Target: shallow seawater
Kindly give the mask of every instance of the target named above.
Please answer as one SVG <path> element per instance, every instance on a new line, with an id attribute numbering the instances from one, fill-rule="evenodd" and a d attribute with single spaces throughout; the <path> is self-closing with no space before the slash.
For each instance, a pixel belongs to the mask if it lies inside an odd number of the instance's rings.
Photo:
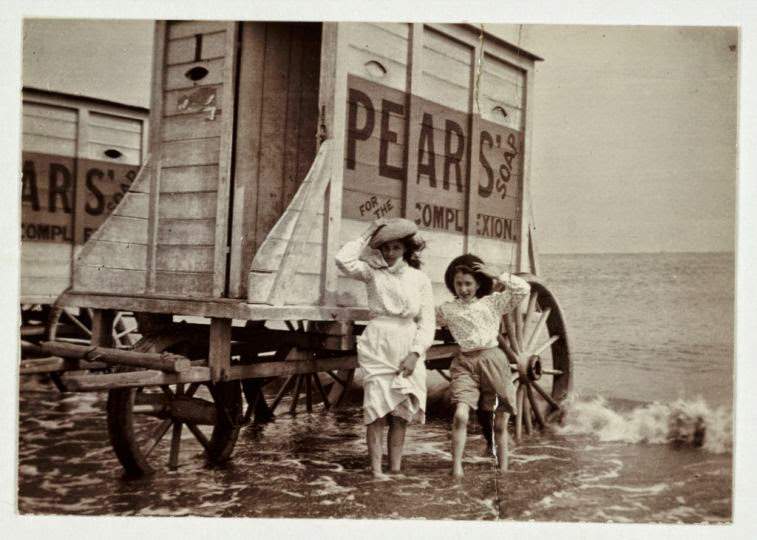
<path id="1" fill-rule="evenodd" d="M 151 478 L 126 481 L 108 443 L 104 414 L 104 396 L 95 394 L 60 395 L 53 392 L 28 392 L 21 395 L 19 508 L 22 513 L 102 515 L 183 515 L 257 517 L 485 519 L 641 522 L 724 522 L 730 519 L 731 448 L 674 448 L 659 439 L 668 419 L 644 406 L 619 411 L 600 399 L 573 404 L 564 425 L 533 436 L 518 446 L 511 442 L 511 467 L 506 474 L 496 472 L 493 459 L 483 456 L 483 440 L 473 424 L 465 462 L 466 476 L 461 482 L 451 479 L 448 420 L 432 417 L 425 426 L 413 426 L 408 432 L 403 474 L 376 482 L 368 472 L 360 408 L 352 404 L 339 411 L 279 415 L 273 423 L 244 427 L 231 464 L 221 468 L 206 468 L 198 445 L 185 444 L 178 470 L 164 468 Z M 648 417 L 630 430 L 634 415 Z M 713 436 L 725 426 L 707 426 Z"/>

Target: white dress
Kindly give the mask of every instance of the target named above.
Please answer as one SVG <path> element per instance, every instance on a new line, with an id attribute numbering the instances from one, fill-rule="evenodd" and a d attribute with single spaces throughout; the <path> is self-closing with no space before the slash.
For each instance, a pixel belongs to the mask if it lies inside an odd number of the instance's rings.
<path id="1" fill-rule="evenodd" d="M 371 320 L 357 342 L 358 362 L 364 373 L 364 423 L 368 424 L 389 414 L 403 418 L 408 421 L 425 422 L 426 384 L 425 353 L 433 342 L 436 325 L 432 289 L 429 278 L 421 271 L 411 267 L 401 258 L 390 268 L 379 252 L 368 247 L 368 238 L 364 236 L 345 244 L 336 256 L 336 262 L 341 271 L 348 276 L 366 283 Z M 412 351 L 419 355 L 413 374 L 408 377 L 397 374 L 401 361 Z"/>

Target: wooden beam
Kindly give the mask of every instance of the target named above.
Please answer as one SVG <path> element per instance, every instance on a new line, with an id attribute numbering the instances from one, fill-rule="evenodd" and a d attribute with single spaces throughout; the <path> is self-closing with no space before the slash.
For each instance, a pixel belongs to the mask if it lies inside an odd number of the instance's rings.
<path id="1" fill-rule="evenodd" d="M 468 165 L 468 180 L 466 204 L 466 230 L 464 238 L 464 252 L 471 253 L 476 250 L 477 204 L 479 199 L 478 192 L 480 168 L 479 163 L 480 141 L 480 125 L 481 113 L 477 99 L 478 95 L 479 75 L 479 60 L 483 54 L 482 44 L 479 40 L 471 51 L 472 61 L 470 73 L 469 126 Z"/>
<path id="2" fill-rule="evenodd" d="M 408 68 L 406 88 L 407 102 L 405 154 L 406 170 L 406 175 L 403 194 L 403 217 L 413 220 L 416 204 L 418 164 L 417 157 L 422 116 L 421 99 L 417 97 L 421 86 L 423 63 L 423 39 L 424 25 L 420 23 L 413 23 L 410 27 L 410 37 L 408 47 Z"/>
<path id="3" fill-rule="evenodd" d="M 212 295 L 216 297 L 224 296 L 226 292 L 226 274 L 229 251 L 229 220 L 231 187 L 232 161 L 234 138 L 235 99 L 239 22 L 229 22 L 226 26 L 226 35 L 222 98 L 223 109 L 220 141 L 218 181 L 216 199 L 214 271 Z"/>
<path id="4" fill-rule="evenodd" d="M 161 370 L 166 372 L 177 373 L 188 371 L 191 367 L 190 360 L 179 355 L 141 352 L 117 349 L 106 346 L 93 346 L 79 345 L 62 342 L 44 342 L 42 346 L 44 350 L 52 354 L 65 358 L 82 359 L 91 363 L 97 361 L 102 363 Z"/>
<path id="5" fill-rule="evenodd" d="M 517 267 L 519 272 L 534 272 L 529 266 L 528 252 L 530 217 L 530 199 L 527 195 L 530 189 L 531 171 L 532 138 L 533 114 L 534 68 L 530 67 L 524 75 L 525 81 L 525 94 L 523 98 L 523 109 L 525 113 L 523 143 L 523 156 L 521 174 L 521 180 L 519 201 L 521 222 L 517 254 Z"/>
<path id="6" fill-rule="evenodd" d="M 227 380 L 229 375 L 231 355 L 231 331 L 232 319 L 212 318 L 210 326 L 210 343 L 208 365 L 210 369 L 211 379 L 214 383 L 217 382 Z"/>
<path id="7" fill-rule="evenodd" d="M 300 375 L 338 369 L 354 369 L 358 367 L 356 354 L 335 358 L 291 360 L 280 362 L 265 362 L 244 366 L 232 366 L 230 372 L 230 379 L 262 378 L 283 376 Z"/>
<path id="8" fill-rule="evenodd" d="M 321 116 L 321 124 L 319 128 L 326 137 L 333 140 L 333 148 L 327 168 L 330 179 L 326 192 L 324 203 L 324 211 L 323 250 L 320 291 L 321 303 L 328 305 L 335 304 L 337 290 L 338 274 L 335 262 L 335 255 L 339 248 L 342 211 L 342 193 L 344 169 L 344 133 L 346 133 L 345 113 L 347 104 L 347 65 L 345 60 L 347 41 L 344 36 L 346 23 L 323 23 L 321 53 L 321 68 L 319 88 L 319 109 Z"/>
<path id="9" fill-rule="evenodd" d="M 193 367 L 189 370 L 181 373 L 167 373 L 157 370 L 143 370 L 123 373 L 103 374 L 75 374 L 71 373 L 63 374 L 61 378 L 68 389 L 72 391 L 98 391 L 130 387 L 171 385 L 180 383 L 205 382 L 210 381 L 210 372 L 208 367 Z"/>
<path id="10" fill-rule="evenodd" d="M 264 304 L 251 304 L 235 299 L 195 299 L 164 295 L 105 294 L 93 292 L 78 291 L 74 293 L 65 293 L 60 302 L 60 306 L 77 307 L 104 308 L 125 311 L 131 311 L 205 317 L 213 317 L 257 321 L 274 320 L 278 321 L 291 320 L 329 321 L 365 321 L 370 319 L 369 310 L 365 307 L 349 307 L 304 305 L 272 306 Z"/>
<path id="11" fill-rule="evenodd" d="M 146 266 L 146 291 L 155 291 L 155 264 L 157 244 L 159 195 L 160 190 L 159 185 L 162 157 L 162 143 L 161 132 L 163 120 L 165 61 L 167 34 L 167 21 L 156 21 L 155 28 L 150 118 L 149 122 L 150 128 L 150 154 L 153 158 L 149 187 L 147 255 Z"/>

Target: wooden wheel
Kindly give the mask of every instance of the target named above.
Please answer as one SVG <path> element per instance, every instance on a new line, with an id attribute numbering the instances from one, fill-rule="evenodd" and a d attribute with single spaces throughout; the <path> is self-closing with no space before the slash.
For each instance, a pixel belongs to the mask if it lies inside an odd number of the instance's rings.
<path id="1" fill-rule="evenodd" d="M 21 340 L 21 358 L 40 357 L 46 356 L 39 346 L 39 342 L 44 339 L 50 314 L 50 305 L 38 304 L 21 304 L 20 308 L 21 322 L 20 334 Z"/>
<path id="2" fill-rule="evenodd" d="M 531 296 L 512 313 L 504 317 L 505 332 L 501 344 L 510 362 L 516 385 L 516 403 L 518 412 L 514 420 L 516 440 L 521 440 L 524 430 L 528 435 L 536 429 L 543 429 L 551 420 L 562 417 L 563 410 L 560 404 L 567 396 L 571 386 L 571 368 L 569 343 L 564 317 L 555 297 L 543 283 L 534 276 L 527 274 L 521 276 L 531 284 Z"/>
<path id="3" fill-rule="evenodd" d="M 164 461 L 172 471 L 178 467 L 182 451 L 187 452 L 203 451 L 209 463 L 226 462 L 230 457 L 238 436 L 242 411 L 242 403 L 239 380 L 217 383 L 199 383 L 168 385 L 157 387 L 118 388 L 109 391 L 106 409 L 109 435 L 112 446 L 127 475 L 133 477 L 152 474 Z M 153 346 L 138 346 L 134 349 L 155 352 L 164 352 Z M 142 340 L 141 344 L 153 344 L 161 341 L 153 337 Z M 172 347 L 179 343 L 173 340 Z"/>
<path id="4" fill-rule="evenodd" d="M 82 345 L 91 344 L 93 313 L 92 309 L 84 309 L 54 306 L 49 311 L 45 339 L 47 341 L 59 341 Z M 137 342 L 139 337 L 137 321 L 131 312 L 115 312 L 112 328 L 113 347 L 124 349 L 132 348 Z M 68 391 L 58 372 L 53 372 L 49 374 L 56 387 L 62 392 Z"/>
<path id="5" fill-rule="evenodd" d="M 178 467 L 182 450 L 189 452 L 203 451 L 209 463 L 223 463 L 230 458 L 239 433 L 239 419 L 241 415 L 241 394 L 238 380 L 214 384 L 206 383 L 181 384 L 161 387 L 125 388 L 109 390 L 107 408 L 108 430 L 111 444 L 128 477 L 152 474 L 164 461 L 172 471 Z M 187 428 L 186 436 L 182 434 L 183 427 Z"/>

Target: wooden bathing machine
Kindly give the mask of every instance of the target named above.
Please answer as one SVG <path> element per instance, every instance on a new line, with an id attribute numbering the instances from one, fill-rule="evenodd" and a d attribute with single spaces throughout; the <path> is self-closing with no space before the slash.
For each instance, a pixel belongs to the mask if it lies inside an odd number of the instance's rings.
<path id="1" fill-rule="evenodd" d="M 50 316 L 50 307 L 59 295 L 72 284 L 74 259 L 86 241 L 118 204 L 136 176 L 147 152 L 147 109 L 103 100 L 25 87 L 22 92 L 22 148 L 21 263 L 20 302 L 22 306 L 23 339 L 33 341 L 43 335 Z M 114 229 L 115 237 L 104 237 L 106 241 L 120 241 Z M 27 341 L 27 350 L 37 348 Z"/>
<path id="2" fill-rule="evenodd" d="M 286 391 L 292 390 L 292 412 L 302 391 L 309 411 L 315 387 L 327 407 L 337 401 L 333 390 L 347 386 L 355 366 L 354 336 L 368 317 L 364 285 L 339 274 L 333 257 L 344 242 L 359 235 L 376 216 L 404 216 L 417 222 L 428 245 L 422 256 L 438 302 L 450 297 L 443 283 L 444 268 L 455 255 L 474 251 L 496 266 L 530 274 L 534 293 L 517 315 L 504 321 L 502 345 L 521 384 L 518 398 L 533 405 L 517 422 L 517 431 L 543 424 L 569 390 L 570 376 L 567 339 L 559 306 L 539 280 L 528 192 L 532 96 L 535 55 L 466 24 L 284 23 L 199 21 L 157 22 L 156 26 L 149 157 L 117 208 L 87 242 L 75 261 L 73 285 L 59 300 L 59 305 L 91 310 L 95 319 L 91 348 L 46 344 L 48 352 L 68 357 L 62 369 L 92 368 L 92 363 L 127 364 L 132 371 L 106 374 L 69 374 L 69 389 L 110 391 L 108 411 L 111 440 L 127 472 L 149 471 L 145 453 L 134 446 L 130 415 L 147 410 L 164 419 L 175 392 L 152 399 L 133 388 L 175 384 L 207 384 L 225 412 L 209 423 L 207 406 L 197 403 L 194 414 L 171 409 L 174 422 L 214 424 L 213 439 L 202 444 L 215 461 L 228 457 L 237 430 L 235 389 L 241 386 L 250 405 L 246 416 L 271 414 Z M 143 337 L 134 353 L 114 352 L 108 330 L 116 310 L 137 313 Z M 451 344 L 434 346 L 426 363 L 443 374 L 456 348 Z M 279 375 L 288 377 L 268 406 L 261 385 Z M 325 392 L 318 373 L 327 373 L 340 384 Z M 532 383 L 544 374 L 551 376 L 547 389 Z M 181 341 L 193 341 L 193 347 L 173 347 Z M 175 354 L 189 357 L 180 367 Z M 179 451 L 171 448 L 172 465 Z"/>

